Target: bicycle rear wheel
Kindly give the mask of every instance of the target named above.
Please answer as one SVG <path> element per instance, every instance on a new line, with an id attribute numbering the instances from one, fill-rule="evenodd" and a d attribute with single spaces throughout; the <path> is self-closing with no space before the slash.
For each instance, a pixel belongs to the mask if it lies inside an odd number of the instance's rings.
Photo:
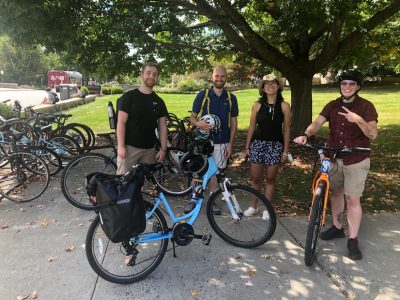
<path id="1" fill-rule="evenodd" d="M 86 153 L 71 160 L 65 167 L 61 177 L 61 189 L 64 196 L 70 203 L 76 207 L 87 210 L 94 210 L 93 206 L 90 202 L 86 190 L 86 176 L 91 173 L 97 172 L 109 174 L 116 174 L 116 165 L 111 158 L 99 153 Z"/>
<path id="2" fill-rule="evenodd" d="M 61 171 L 62 167 L 62 161 L 60 157 L 52 150 L 51 149 L 40 146 L 32 146 L 28 148 L 28 150 L 35 155 L 43 159 L 47 165 L 48 166 L 50 175 L 54 175 Z"/>
<path id="3" fill-rule="evenodd" d="M 0 162 L 3 166 L 0 170 L 0 194 L 11 201 L 20 202 L 27 202 L 35 199 L 42 195 L 49 185 L 50 177 L 48 168 L 44 160 L 28 152 L 16 152 L 2 158 Z"/>
<path id="4" fill-rule="evenodd" d="M 249 248 L 255 247 L 263 244 L 269 240 L 275 232 L 276 226 L 276 214 L 274 209 L 270 202 L 260 193 L 249 186 L 243 185 L 232 184 L 228 188 L 232 205 L 236 200 L 238 207 L 234 209 L 240 218 L 239 220 L 235 220 L 229 210 L 224 197 L 220 188 L 212 194 L 207 203 L 207 217 L 214 231 L 223 239 L 229 243 L 238 247 Z M 242 213 L 254 203 L 257 203 L 257 212 L 250 216 L 246 216 Z M 215 213 L 213 212 L 220 209 L 221 213 Z"/>
<path id="5" fill-rule="evenodd" d="M 326 186 L 326 182 L 321 182 L 317 187 L 315 195 L 313 201 L 310 214 L 310 218 L 307 230 L 305 246 L 305 253 L 304 260 L 306 266 L 310 266 L 315 259 L 317 247 L 318 238 L 320 231 L 322 220 L 322 216 Z"/>
<path id="6" fill-rule="evenodd" d="M 100 224 L 100 217 L 96 216 L 89 228 L 86 239 L 86 246 L 85 246 L 87 258 L 92 268 L 99 276 L 108 281 L 120 284 L 128 284 L 141 280 L 154 271 L 161 262 L 165 254 L 168 243 L 168 239 L 163 239 L 145 243 L 139 243 L 132 241 L 125 241 L 121 243 L 112 243 L 106 236 Z M 142 236 L 146 234 L 163 234 L 167 232 L 167 224 L 165 219 L 160 210 L 156 209 L 150 219 L 147 220 L 146 228 Z M 129 265 L 133 259 L 134 253 L 137 253 L 134 265 Z M 146 203 L 146 209 L 148 212 L 151 208 L 150 203 Z"/>
<path id="7" fill-rule="evenodd" d="M 180 159 L 182 158 L 184 154 L 181 150 L 173 148 L 168 148 L 167 154 L 163 163 L 164 164 L 164 168 L 154 173 L 154 177 L 157 182 L 157 184 L 166 195 L 176 196 L 180 196 L 188 194 L 192 191 L 191 179 L 181 171 L 179 164 Z"/>

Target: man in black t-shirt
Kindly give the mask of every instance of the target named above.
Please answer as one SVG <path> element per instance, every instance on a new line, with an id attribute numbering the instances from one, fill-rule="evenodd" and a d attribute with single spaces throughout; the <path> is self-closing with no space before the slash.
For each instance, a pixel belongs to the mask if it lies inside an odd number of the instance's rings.
<path id="1" fill-rule="evenodd" d="M 129 171 L 135 163 L 153 163 L 156 161 L 162 161 L 165 157 L 167 146 L 167 117 L 168 113 L 164 101 L 152 90 L 157 81 L 159 72 L 156 64 L 151 63 L 147 63 L 142 66 L 141 73 L 142 82 L 139 88 L 127 92 L 122 95 L 120 107 L 118 109 L 117 138 L 118 141 L 117 174 L 123 174 Z M 161 147 L 157 154 L 154 148 L 157 137 L 154 130 L 158 127 L 159 132 Z"/>

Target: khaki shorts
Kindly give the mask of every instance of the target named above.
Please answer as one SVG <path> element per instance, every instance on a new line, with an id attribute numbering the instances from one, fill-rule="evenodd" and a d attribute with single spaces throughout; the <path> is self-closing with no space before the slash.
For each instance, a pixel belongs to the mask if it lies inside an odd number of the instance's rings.
<path id="1" fill-rule="evenodd" d="M 225 159 L 225 151 L 228 145 L 227 143 L 222 143 L 224 144 L 214 144 L 214 148 L 213 157 L 218 168 L 221 169 L 225 169 L 227 165 L 227 159 Z"/>
<path id="2" fill-rule="evenodd" d="M 139 163 L 148 163 L 150 164 L 155 162 L 155 150 L 154 148 L 146 149 L 134 147 L 132 146 L 126 145 L 127 155 L 126 159 L 121 159 L 118 155 L 117 160 L 117 174 L 121 175 L 131 170 L 132 166 Z"/>
<path id="3" fill-rule="evenodd" d="M 330 189 L 333 190 L 337 188 L 344 187 L 344 193 L 348 196 L 352 196 L 361 197 L 365 187 L 365 183 L 368 173 L 370 166 L 370 158 L 367 158 L 362 161 L 358 163 L 349 165 L 343 165 L 343 159 L 338 159 L 330 165 Z"/>

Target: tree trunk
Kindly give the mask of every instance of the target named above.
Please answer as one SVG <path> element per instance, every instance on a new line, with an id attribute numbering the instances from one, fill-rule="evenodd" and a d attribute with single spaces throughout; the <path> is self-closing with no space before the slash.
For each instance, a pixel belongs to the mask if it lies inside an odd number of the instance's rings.
<path id="1" fill-rule="evenodd" d="M 291 92 L 292 123 L 291 126 L 292 139 L 300 134 L 304 133 L 305 130 L 312 121 L 312 81 L 313 75 L 310 76 L 303 73 L 296 73 L 289 74 L 288 79 L 290 84 Z"/>

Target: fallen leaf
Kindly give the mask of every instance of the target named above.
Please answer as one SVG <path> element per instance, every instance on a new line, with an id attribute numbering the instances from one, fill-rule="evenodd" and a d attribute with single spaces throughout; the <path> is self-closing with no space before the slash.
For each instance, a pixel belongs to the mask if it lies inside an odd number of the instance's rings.
<path id="1" fill-rule="evenodd" d="M 65 233 L 61 236 L 66 237 L 70 234 L 66 233 Z"/>
<path id="2" fill-rule="evenodd" d="M 16 300 L 24 300 L 28 298 L 30 296 L 28 295 L 24 295 L 22 296 L 17 296 Z"/>
<path id="3" fill-rule="evenodd" d="M 45 219 L 38 225 L 42 227 L 47 227 L 49 223 L 49 221 Z"/>
<path id="4" fill-rule="evenodd" d="M 252 269 L 248 268 L 246 270 L 247 275 L 249 275 L 251 277 L 255 277 L 256 273 L 256 271 Z"/>
<path id="5" fill-rule="evenodd" d="M 82 227 L 85 225 L 81 223 L 77 226 Z"/>
<path id="6" fill-rule="evenodd" d="M 72 252 L 75 248 L 75 246 L 73 245 L 70 246 L 64 251 L 68 252 Z"/>
<path id="7" fill-rule="evenodd" d="M 31 295 L 31 299 L 37 299 L 38 297 L 38 291 L 36 290 L 34 290 Z"/>
<path id="8" fill-rule="evenodd" d="M 200 292 L 196 290 L 190 290 L 191 295 L 194 297 L 199 297 L 200 296 Z"/>
<path id="9" fill-rule="evenodd" d="M 269 254 L 264 254 L 260 256 L 262 257 L 260 258 L 269 259 L 273 256 Z"/>
<path id="10" fill-rule="evenodd" d="M 25 212 L 27 210 L 24 208 L 20 208 L 20 212 Z"/>
<path id="11" fill-rule="evenodd" d="M 57 256 L 52 256 L 48 258 L 48 262 L 51 262 L 57 259 Z"/>
<path id="12" fill-rule="evenodd" d="M 40 204 L 36 206 L 37 208 L 42 209 L 44 208 L 44 205 L 42 204 Z"/>
<path id="13" fill-rule="evenodd" d="M 11 210 L 9 208 L 5 210 L 5 212 L 9 212 Z"/>
<path id="14" fill-rule="evenodd" d="M 242 258 L 238 255 L 236 256 L 234 256 L 233 259 L 240 259 Z"/>
<path id="15" fill-rule="evenodd" d="M 53 224 L 54 223 L 58 221 L 55 219 L 52 220 Z"/>
<path id="16" fill-rule="evenodd" d="M 9 225 L 7 224 L 3 224 L 5 225 L 2 225 L 1 229 L 4 229 L 9 227 Z"/>

